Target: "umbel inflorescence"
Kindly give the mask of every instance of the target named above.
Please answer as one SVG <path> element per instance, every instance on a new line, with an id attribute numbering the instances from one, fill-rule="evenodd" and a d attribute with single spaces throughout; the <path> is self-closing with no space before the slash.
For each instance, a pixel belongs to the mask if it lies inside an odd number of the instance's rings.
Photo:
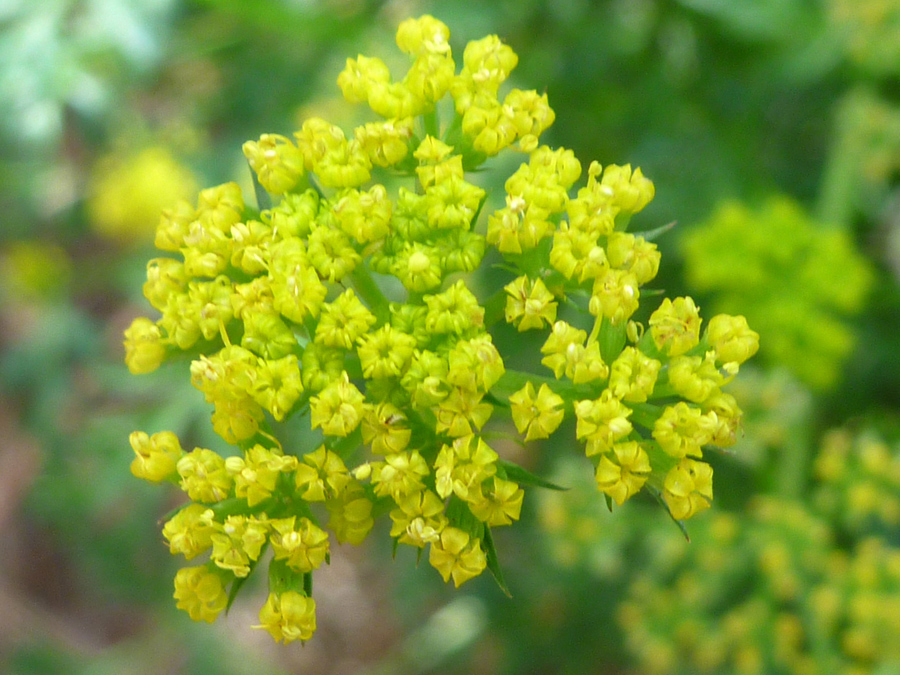
<path id="1" fill-rule="evenodd" d="M 733 445 L 741 414 L 734 398 L 720 390 L 758 348 L 758 338 L 741 316 L 716 315 L 702 331 L 698 308 L 689 297 L 663 300 L 645 326 L 631 319 L 641 300 L 641 288 L 656 276 L 660 257 L 655 244 L 626 230 L 630 218 L 654 197 L 653 183 L 629 166 L 590 164 L 581 187 L 582 167 L 571 151 L 540 145 L 539 136 L 555 119 L 545 95 L 513 88 L 501 98 L 499 89 L 517 63 L 517 55 L 494 35 L 468 43 L 457 74 L 445 25 L 428 15 L 401 23 L 396 42 L 412 64 L 399 82 L 377 58 L 349 59 L 337 82 L 350 103 L 365 103 L 382 119 L 356 128 L 351 136 L 319 117 L 306 120 L 293 139 L 267 133 L 243 146 L 259 187 L 255 210 L 233 182 L 201 191 L 196 207 L 183 203 L 163 214 L 155 244 L 169 255 L 150 261 L 144 293 L 161 317 L 136 319 L 125 333 L 126 361 L 132 373 L 148 373 L 173 356 L 189 354 L 191 381 L 213 406 L 212 427 L 237 453 L 227 458 L 205 447 L 186 452 L 172 432 L 132 434 L 137 477 L 178 484 L 190 499 L 162 528 L 172 553 L 208 560 L 177 572 L 174 597 L 194 620 L 213 621 L 263 559 L 267 560 L 270 592 L 259 622 L 278 641 L 308 640 L 316 626 L 311 574 L 330 557 L 332 541 L 360 544 L 380 516 L 389 517 L 394 544 L 415 547 L 445 579 L 458 585 L 488 569 L 503 583 L 491 531 L 519 519 L 525 486 L 546 483 L 498 454 L 485 439 L 487 427 L 516 429 L 525 443 L 552 437 L 566 417 L 575 419 L 575 439 L 556 438 L 555 448 L 582 447 L 593 468 L 598 488 L 619 505 L 644 488 L 658 497 L 675 519 L 685 519 L 710 506 L 713 469 L 703 461 L 704 447 Z M 489 330 L 504 319 L 521 331 L 538 331 L 543 342 L 532 373 L 508 371 Z M 480 219 L 487 193 L 466 176 L 503 150 L 522 153 L 525 160 L 505 181 L 505 205 Z M 497 249 L 512 280 L 493 297 L 479 298 L 467 275 L 481 266 L 489 246 Z M 308 448 L 282 443 L 299 424 L 316 436 Z"/>

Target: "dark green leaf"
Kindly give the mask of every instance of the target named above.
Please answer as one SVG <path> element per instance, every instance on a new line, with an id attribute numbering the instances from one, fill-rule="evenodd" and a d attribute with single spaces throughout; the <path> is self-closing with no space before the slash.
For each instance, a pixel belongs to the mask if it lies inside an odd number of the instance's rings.
<path id="1" fill-rule="evenodd" d="M 512 597 L 506 585 L 500 565 L 496 550 L 489 527 L 485 525 L 482 543 L 485 553 L 487 566 L 501 590 L 507 597 Z"/>
<path id="2" fill-rule="evenodd" d="M 560 491 L 566 491 L 568 488 L 557 485 L 532 473 L 511 461 L 500 459 L 498 462 L 499 467 L 504 471 L 508 479 L 520 484 Z"/>
<path id="3" fill-rule="evenodd" d="M 659 491 L 654 488 L 648 487 L 648 490 L 664 509 L 671 519 L 678 527 L 688 543 L 691 541 L 684 522 L 675 518 L 668 506 L 662 497 Z"/>
<path id="4" fill-rule="evenodd" d="M 261 549 L 259 559 L 250 562 L 250 570 L 246 576 L 242 577 L 235 577 L 235 580 L 233 581 L 229 590 L 228 598 L 225 610 L 226 614 L 230 609 L 241 588 L 252 575 L 268 545 L 266 542 Z"/>
<path id="5" fill-rule="evenodd" d="M 667 224 L 651 230 L 640 232 L 636 232 L 635 235 L 641 236 L 647 241 L 653 241 L 655 240 L 672 229 L 677 225 L 677 221 L 673 221 Z"/>

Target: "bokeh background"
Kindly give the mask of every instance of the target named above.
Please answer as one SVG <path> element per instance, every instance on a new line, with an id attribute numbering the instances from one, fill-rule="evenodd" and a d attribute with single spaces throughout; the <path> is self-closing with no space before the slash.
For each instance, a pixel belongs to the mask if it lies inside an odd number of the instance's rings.
<path id="1" fill-rule="evenodd" d="M 900 673 L 900 60 L 900 0 L 499 0 L 495 2 L 330 0 L 0 0 L 0 672 L 13 674 L 474 673 L 533 674 L 694 673 Z M 664 259 L 656 285 L 672 296 L 691 293 L 709 318 L 714 312 L 744 313 L 762 336 L 762 351 L 731 388 L 746 411 L 743 439 L 731 453 L 715 457 L 716 506 L 689 522 L 690 544 L 659 508 L 637 500 L 610 514 L 576 449 L 535 445 L 522 460 L 571 489 L 563 493 L 529 492 L 522 522 L 496 538 L 512 599 L 483 577 L 455 592 L 408 555 L 393 562 L 386 533 L 379 530 L 360 548 L 340 547 L 316 579 L 320 629 L 310 644 L 281 647 L 251 628 L 265 590 L 256 585 L 214 626 L 194 625 L 171 599 L 174 561 L 163 544 L 158 523 L 177 496 L 131 477 L 129 432 L 174 430 L 187 446 L 212 443 L 208 409 L 182 367 L 133 378 L 123 366 L 122 329 L 151 310 L 140 291 L 160 209 L 209 185 L 235 180 L 253 191 L 240 144 L 265 132 L 290 134 L 311 113 L 349 127 L 357 122 L 334 82 L 347 57 L 362 53 L 397 60 L 392 38 L 399 20 L 429 11 L 449 25 L 457 58 L 466 42 L 495 32 L 520 54 L 513 84 L 547 91 L 557 120 L 543 140 L 573 149 L 580 160 L 639 165 L 656 184 L 657 198 L 638 218 L 642 230 L 679 222 L 659 243 Z"/>

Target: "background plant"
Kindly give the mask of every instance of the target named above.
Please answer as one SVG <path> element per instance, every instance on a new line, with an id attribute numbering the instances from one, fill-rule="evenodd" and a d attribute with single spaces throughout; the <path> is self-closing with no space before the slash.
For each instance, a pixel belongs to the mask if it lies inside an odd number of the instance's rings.
<path id="1" fill-rule="evenodd" d="M 163 144 L 207 186 L 236 179 L 252 194 L 239 144 L 266 129 L 288 133 L 298 126 L 298 107 L 351 128 L 359 121 L 337 119 L 320 93 L 340 73 L 345 55 L 359 49 L 361 30 L 373 44 L 389 44 L 399 18 L 429 11 L 445 19 L 459 43 L 495 31 L 521 55 L 515 82 L 524 87 L 545 83 L 558 119 L 546 140 L 602 162 L 629 161 L 654 179 L 658 194 L 640 217 L 652 223 L 680 222 L 659 244 L 674 253 L 679 238 L 710 218 L 721 200 L 737 200 L 755 215 L 773 193 L 790 195 L 817 225 L 842 228 L 873 269 L 871 291 L 855 315 L 843 318 L 858 338 L 830 390 L 813 393 L 772 365 L 732 389 L 747 413 L 744 445 L 716 465 L 717 505 L 742 518 L 749 488 L 803 501 L 824 430 L 837 426 L 875 428 L 893 448 L 898 383 L 896 322 L 895 95 L 896 60 L 875 53 L 897 12 L 891 3 L 605 2 L 590 6 L 530 3 L 416 5 L 399 11 L 389 4 L 315 5 L 301 11 L 282 2 L 244 4 L 211 2 L 171 5 L 165 49 L 151 66 L 136 69 L 110 49 L 88 64 L 110 76 L 107 115 L 96 116 L 63 104 L 61 143 L 22 146 L 19 130 L 3 137 L 4 270 L 16 269 L 14 260 L 36 259 L 56 272 L 30 276 L 53 290 L 36 298 L 20 291 L 29 274 L 5 275 L 3 313 L 5 439 L 4 457 L 15 457 L 2 489 L 15 506 L 2 521 L 7 541 L 3 561 L 16 607 L 39 607 L 41 613 L 14 612 L 24 623 L 3 623 L 5 669 L 25 673 L 99 668 L 138 673 L 148 654 L 172 653 L 170 670 L 231 672 L 254 659 L 288 671 L 299 661 L 335 671 L 377 661 L 386 668 L 503 672 L 593 672 L 639 666 L 614 625 L 625 583 L 632 545 L 625 533 L 614 547 L 591 530 L 617 532 L 637 503 L 607 517 L 604 503 L 566 493 L 565 513 L 580 514 L 577 545 L 592 562 L 562 569 L 532 541 L 518 545 L 512 528 L 497 540 L 501 550 L 538 551 L 509 557 L 503 570 L 517 605 L 477 579 L 451 597 L 426 571 L 384 579 L 372 576 L 373 562 L 347 556 L 331 570 L 362 618 L 396 593 L 394 626 L 319 625 L 317 641 L 274 657 L 231 638 L 256 619 L 239 608 L 218 630 L 196 634 L 165 597 L 175 569 L 150 522 L 172 506 L 128 477 L 122 441 L 134 428 L 171 428 L 191 447 L 216 443 L 203 435 L 210 411 L 193 403 L 193 390 L 166 377 L 122 378 L 118 335 L 141 312 L 142 262 L 151 256 L 147 247 L 132 252 L 101 239 L 86 215 L 87 177 L 97 159 L 119 148 Z M 672 296 L 696 294 L 671 256 L 656 283 Z M 518 462 L 563 481 L 566 467 L 543 466 L 526 451 Z M 5 28 L 25 25 L 24 2 L 4 10 Z M 103 631 L 72 631 L 89 606 Z M 519 529 L 531 529 L 542 510 L 526 503 Z M 716 291 L 695 298 L 706 315 Z M 849 538 L 840 534 L 836 544 L 849 551 Z M 79 34 L 64 23 L 63 38 Z"/>

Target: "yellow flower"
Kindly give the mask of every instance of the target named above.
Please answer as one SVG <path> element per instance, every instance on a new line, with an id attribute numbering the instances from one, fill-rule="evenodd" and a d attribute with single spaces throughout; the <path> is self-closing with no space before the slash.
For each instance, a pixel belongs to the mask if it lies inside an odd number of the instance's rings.
<path id="1" fill-rule="evenodd" d="M 196 215 L 196 222 L 200 227 L 200 231 L 214 231 L 224 234 L 229 232 L 232 225 L 240 222 L 245 205 L 240 186 L 234 182 L 230 182 L 202 190 L 199 194 Z M 190 245 L 190 241 L 186 235 L 185 243 Z"/>
<path id="2" fill-rule="evenodd" d="M 525 434 L 525 441 L 548 438 L 559 426 L 564 418 L 563 399 L 552 391 L 546 384 L 542 384 L 536 395 L 533 384 L 529 381 L 524 387 L 509 397 L 511 408 L 512 417 L 517 429 L 520 434 Z"/>
<path id="3" fill-rule="evenodd" d="M 683 354 L 699 344 L 699 337 L 701 321 L 698 309 L 690 297 L 678 297 L 674 302 L 668 298 L 664 299 L 661 305 L 651 316 L 649 322 L 653 339 L 658 349 L 670 356 L 677 356 Z"/>
<path id="4" fill-rule="evenodd" d="M 282 358 L 269 360 L 261 359 L 257 368 L 255 381 L 250 391 L 255 401 L 271 413 L 277 421 L 282 421 L 291 410 L 303 391 L 301 373 L 297 357 L 293 353 Z"/>
<path id="5" fill-rule="evenodd" d="M 451 173 L 425 190 L 427 208 L 428 224 L 435 228 L 442 229 L 458 228 L 467 230 L 471 228 L 472 221 L 485 196 L 484 190 L 466 181 L 460 176 Z"/>
<path id="6" fill-rule="evenodd" d="M 350 103 L 363 103 L 368 101 L 371 91 L 379 85 L 387 85 L 390 81 L 390 73 L 386 65 L 380 59 L 367 57 L 360 55 L 357 59 L 347 58 L 346 67 L 338 76 L 337 83 L 345 97 Z"/>
<path id="7" fill-rule="evenodd" d="M 400 452 L 387 456 L 383 462 L 377 462 L 372 465 L 372 482 L 375 487 L 375 494 L 379 496 L 391 496 L 398 505 L 407 496 L 418 493 L 425 489 L 423 479 L 430 475 L 430 468 L 417 450 L 411 452 Z"/>
<path id="8" fill-rule="evenodd" d="M 610 366 L 609 387 L 616 397 L 629 402 L 645 402 L 652 393 L 662 364 L 658 361 L 647 356 L 637 349 L 629 346 L 625 348 Z"/>
<path id="9" fill-rule="evenodd" d="M 479 540 L 471 538 L 469 534 L 455 527 L 449 526 L 443 529 L 439 538 L 432 543 L 429 555 L 429 562 L 441 575 L 446 582 L 453 578 L 454 584 L 457 588 L 466 581 L 480 574 L 486 566 L 486 557 L 480 546 Z"/>
<path id="10" fill-rule="evenodd" d="M 129 440 L 136 456 L 131 465 L 131 473 L 137 477 L 153 482 L 159 482 L 176 476 L 176 464 L 184 454 L 177 437 L 171 432 L 164 432 L 156 433 L 152 437 L 143 432 L 135 431 L 130 435 Z"/>
<path id="11" fill-rule="evenodd" d="M 472 391 L 476 390 L 486 392 L 492 388 L 506 371 L 502 358 L 493 343 L 490 334 L 483 333 L 471 339 L 458 341 L 448 354 L 448 370 L 446 378 L 448 383 Z"/>
<path id="12" fill-rule="evenodd" d="M 277 134 L 263 134 L 258 141 L 247 141 L 243 146 L 243 151 L 248 160 L 251 167 L 257 174 L 261 186 L 272 195 L 278 195 L 288 191 L 295 186 L 303 174 L 303 157 L 299 150 L 289 139 Z"/>
<path id="13" fill-rule="evenodd" d="M 731 362 L 742 363 L 757 353 L 759 346 L 759 335 L 749 328 L 746 318 L 742 316 L 734 316 L 719 314 L 710 319 L 707 328 L 707 334 L 710 346 L 716 353 L 718 360 L 725 363 Z"/>
<path id="14" fill-rule="evenodd" d="M 336 188 L 356 187 L 367 182 L 370 177 L 371 162 L 367 154 L 358 140 L 347 141 L 343 130 L 319 118 L 310 118 L 304 122 L 300 131 L 295 133 L 298 148 L 303 155 L 305 168 L 316 174 L 323 186 Z"/>
<path id="15" fill-rule="evenodd" d="M 468 501 L 478 499 L 477 489 L 482 482 L 496 473 L 497 453 L 480 438 L 473 435 L 467 435 L 454 440 L 453 445 L 443 445 L 434 463 L 435 479 L 435 490 L 441 498 L 448 498 L 453 492 L 461 499 Z"/>
<path id="16" fill-rule="evenodd" d="M 316 328 L 315 335 L 315 342 L 330 347 L 339 347 L 345 349 L 351 349 L 358 339 L 366 333 L 376 320 L 375 316 L 366 308 L 351 289 L 347 289 L 333 301 L 322 306 L 322 314 Z"/>
<path id="17" fill-rule="evenodd" d="M 412 433 L 407 424 L 407 417 L 399 408 L 388 402 L 384 402 L 373 408 L 367 408 L 363 417 L 361 429 L 364 443 L 371 445 L 371 449 L 374 454 L 387 455 L 398 453 L 406 448 Z"/>
<path id="18" fill-rule="evenodd" d="M 712 487 L 712 478 L 713 470 L 708 464 L 685 458 L 668 472 L 664 480 L 663 497 L 671 512 L 673 517 L 677 519 L 686 519 L 709 507 L 713 498 Z"/>
<path id="19" fill-rule="evenodd" d="M 652 433 L 653 437 L 667 454 L 677 458 L 682 458 L 686 456 L 702 457 L 702 446 L 710 442 L 712 435 L 716 430 L 718 421 L 714 413 L 704 415 L 700 409 L 681 401 L 673 406 L 667 406 L 655 423 Z"/>
<path id="20" fill-rule="evenodd" d="M 591 314 L 609 319 L 612 324 L 620 324 L 630 318 L 637 309 L 639 305 L 640 294 L 638 281 L 634 273 L 628 271 L 609 269 L 601 276 L 596 277 L 593 286 L 589 307 Z"/>
<path id="21" fill-rule="evenodd" d="M 313 226 L 307 240 L 307 259 L 322 280 L 332 283 L 339 282 L 356 268 L 361 261 L 361 256 L 356 250 L 347 234 L 329 223 L 327 218 L 323 218 L 321 224 L 318 220 Z"/>
<path id="22" fill-rule="evenodd" d="M 604 169 L 601 182 L 601 186 L 608 189 L 611 193 L 613 203 L 621 213 L 636 213 L 643 209 L 653 198 L 655 194 L 655 189 L 653 183 L 644 177 L 639 167 L 633 171 L 629 163 L 623 166 L 609 165 Z"/>
<path id="23" fill-rule="evenodd" d="M 259 520 L 252 516 L 233 515 L 226 518 L 224 523 L 220 525 L 213 523 L 215 530 L 211 535 L 212 546 L 211 561 L 221 568 L 230 571 L 237 577 L 245 577 L 251 572 L 251 562 L 257 560 L 265 543 L 269 525 L 266 520 Z"/>
<path id="24" fill-rule="evenodd" d="M 402 543 L 421 548 L 428 544 L 439 540 L 440 534 L 447 525 L 447 519 L 444 515 L 444 503 L 440 497 L 430 490 L 426 489 L 420 492 L 414 492 L 400 498 L 397 502 L 398 508 L 391 511 L 390 516 L 393 524 L 390 535 Z"/>
<path id="25" fill-rule="evenodd" d="M 177 461 L 176 468 L 181 480 L 181 488 L 195 501 L 207 503 L 214 503 L 226 498 L 230 493 L 233 487 L 233 481 L 225 467 L 225 460 L 219 455 L 211 450 L 203 448 L 195 448 L 192 452 L 185 454 Z"/>
<path id="26" fill-rule="evenodd" d="M 719 387 L 729 381 L 733 375 L 727 377 L 715 366 L 716 356 L 714 352 L 710 351 L 704 357 L 683 355 L 672 358 L 669 364 L 669 383 L 678 394 L 689 401 L 696 403 L 702 403 L 711 395 L 717 392 Z"/>
<path id="27" fill-rule="evenodd" d="M 212 623 L 227 605 L 228 597 L 223 584 L 221 576 L 207 565 L 202 566 L 182 568 L 176 573 L 174 598 L 178 601 L 176 606 L 189 614 L 192 620 Z"/>
<path id="28" fill-rule="evenodd" d="M 124 333 L 125 361 L 131 374 L 146 374 L 154 371 L 160 366 L 166 355 L 166 349 L 161 333 L 160 328 L 147 318 L 137 317 Z"/>
<path id="29" fill-rule="evenodd" d="M 492 415 L 494 409 L 492 405 L 484 401 L 484 393 L 464 387 L 456 386 L 432 409 L 436 417 L 435 432 L 444 433 L 454 438 L 467 436 L 473 433 L 473 429 L 480 430 Z"/>
<path id="30" fill-rule="evenodd" d="M 548 210 L 534 204 L 529 204 L 520 196 L 506 195 L 506 207 L 491 214 L 488 221 L 487 242 L 496 246 L 501 253 L 521 253 L 538 245 L 541 240 L 553 233 L 555 225 L 547 219 L 550 214 Z"/>
<path id="31" fill-rule="evenodd" d="M 355 137 L 367 154 L 372 164 L 383 167 L 391 166 L 403 160 L 409 152 L 409 142 L 413 135 L 414 120 L 410 116 L 402 119 L 387 120 L 383 122 L 372 122 L 356 128 L 354 132 Z"/>
<path id="32" fill-rule="evenodd" d="M 514 482 L 501 479 L 494 476 L 492 480 L 486 481 L 481 485 L 480 498 L 476 497 L 468 504 L 474 516 L 489 526 L 497 526 L 508 525 L 519 519 L 525 492 Z"/>
<path id="33" fill-rule="evenodd" d="M 640 490 L 650 475 L 651 467 L 648 455 L 638 442 L 631 441 L 617 444 L 612 447 L 613 452 L 602 455 L 597 466 L 595 477 L 599 489 L 611 497 L 620 505 Z"/>
<path id="34" fill-rule="evenodd" d="M 325 500 L 339 495 L 351 481 L 351 477 L 341 457 L 323 445 L 313 452 L 305 454 L 301 459 L 295 471 L 295 483 L 298 490 L 302 490 L 301 496 L 304 500 L 312 502 Z"/>
<path id="35" fill-rule="evenodd" d="M 423 296 L 428 309 L 425 321 L 428 332 L 444 334 L 448 333 L 461 334 L 474 327 L 482 327 L 484 322 L 484 309 L 478 304 L 478 300 L 466 286 L 463 280 L 459 280 L 452 286 L 445 291 L 439 294 Z"/>
<path id="36" fill-rule="evenodd" d="M 396 37 L 397 46 L 405 53 L 414 55 L 429 54 L 442 54 L 450 52 L 450 47 L 448 42 L 450 34 L 449 28 L 442 22 L 429 15 L 424 15 L 420 17 L 407 19 L 400 23 L 397 30 Z"/>
<path id="37" fill-rule="evenodd" d="M 235 485 L 235 496 L 247 499 L 248 506 L 253 507 L 271 496 L 276 487 L 277 481 L 282 472 L 290 472 L 297 464 L 296 457 L 285 457 L 279 452 L 256 444 L 247 450 L 243 457 L 236 456 L 226 459 L 225 466 L 228 473 L 234 477 Z"/>
<path id="38" fill-rule="evenodd" d="M 325 504 L 330 514 L 328 525 L 334 532 L 339 542 L 346 542 L 356 545 L 360 544 L 366 537 L 374 525 L 372 514 L 373 503 L 367 496 L 363 486 L 352 478 L 350 483 L 336 498 L 327 500 Z"/>
<path id="39" fill-rule="evenodd" d="M 316 629 L 316 604 L 314 599 L 303 595 L 295 591 L 285 591 L 279 594 L 270 593 L 265 604 L 259 614 L 260 624 L 253 628 L 262 628 L 268 631 L 276 642 L 288 643 L 298 640 L 309 641 Z"/>
<path id="40" fill-rule="evenodd" d="M 278 269 L 277 248 L 273 252 L 273 261 L 270 267 L 271 288 L 273 296 L 273 307 L 286 318 L 296 323 L 302 323 L 307 316 L 317 316 L 327 294 L 327 289 L 321 281 L 315 269 L 304 259 L 298 259 L 289 267 Z"/>
<path id="41" fill-rule="evenodd" d="M 189 560 L 206 551 L 212 546 L 211 536 L 216 531 L 211 521 L 213 512 L 204 505 L 192 503 L 181 509 L 170 519 L 165 524 L 162 531 L 163 535 L 169 543 L 170 552 L 174 555 L 181 553 Z"/>
<path id="42" fill-rule="evenodd" d="M 343 372 L 341 378 L 331 383 L 316 396 L 310 398 L 311 425 L 313 429 L 321 427 L 324 434 L 344 437 L 349 435 L 359 424 L 362 418 L 364 409 L 364 396 L 349 380 L 347 373 Z"/>
<path id="43" fill-rule="evenodd" d="M 371 379 L 397 377 L 404 373 L 417 343 L 413 337 L 392 328 L 388 323 L 374 332 L 361 336 L 358 341 L 357 353 L 359 357 L 364 377 Z"/>
<path id="44" fill-rule="evenodd" d="M 534 328 L 542 328 L 545 322 L 550 326 L 556 319 L 557 303 L 541 279 L 537 279 L 532 282 L 527 276 L 521 276 L 505 287 L 507 298 L 505 316 L 508 323 L 517 323 L 519 332 Z"/>
<path id="45" fill-rule="evenodd" d="M 758 337 L 740 317 L 716 317 L 700 340 L 700 314 L 690 297 L 667 301 L 649 318 L 650 336 L 636 319 L 642 287 L 657 275 L 660 256 L 655 245 L 628 231 L 629 220 L 654 197 L 654 185 L 637 168 L 591 163 L 581 187 L 582 165 L 572 150 L 540 145 L 540 136 L 555 121 L 546 94 L 517 88 L 498 94 L 519 58 L 494 35 L 468 44 L 456 75 L 447 26 L 428 15 L 401 23 L 396 44 L 410 56 L 408 69 L 394 80 L 385 62 L 363 56 L 348 60 L 337 80 L 346 100 L 366 104 L 383 119 L 356 127 L 352 134 L 320 117 L 307 118 L 292 138 L 267 133 L 243 146 L 260 188 L 273 195 L 277 205 L 257 213 L 234 182 L 201 191 L 195 207 L 183 200 L 165 211 L 156 232 L 156 245 L 172 257 L 150 261 L 144 293 L 161 318 L 136 320 L 125 334 L 126 361 L 133 373 L 149 372 L 177 350 L 190 353 L 190 380 L 213 408 L 212 429 L 239 451 L 220 455 L 202 447 L 185 454 L 172 434 L 133 434 L 134 474 L 153 480 L 178 481 L 193 502 L 175 514 L 162 530 L 172 552 L 191 558 L 208 552 L 208 565 L 179 573 L 175 589 L 180 606 L 202 621 L 215 619 L 271 544 L 270 591 L 257 625 L 282 642 L 310 639 L 316 627 L 315 602 L 307 595 L 313 572 L 330 559 L 330 538 L 359 545 L 373 529 L 375 517 L 389 513 L 393 543 L 429 549 L 429 562 L 457 587 L 487 567 L 489 529 L 519 520 L 524 496 L 514 464 L 503 462 L 479 434 L 507 397 L 513 423 L 526 442 L 550 438 L 574 411 L 576 436 L 593 463 L 597 488 L 620 505 L 640 490 L 651 475 L 650 454 L 660 461 L 654 485 L 678 519 L 705 509 L 712 497 L 711 468 L 695 461 L 705 444 L 733 445 L 742 415 L 734 399 L 720 391 L 758 347 Z M 523 359 L 498 351 L 489 329 L 500 313 L 520 331 L 547 328 L 540 359 L 559 381 L 506 369 Z M 529 154 L 504 180 L 505 202 L 481 224 L 475 223 L 488 195 L 468 179 L 491 157 L 509 146 Z M 490 299 L 478 273 L 491 243 L 514 280 Z M 866 510 L 877 491 L 859 489 L 849 499 Z M 577 311 L 594 315 L 592 331 L 581 330 Z M 326 437 L 301 451 L 304 419 L 307 435 Z M 445 103 L 454 107 L 457 121 L 442 125 Z M 399 187 L 403 175 L 416 184 Z"/>
<path id="46" fill-rule="evenodd" d="M 307 518 L 297 518 L 293 516 L 289 518 L 278 519 L 270 521 L 271 531 L 269 540 L 272 545 L 275 560 L 286 560 L 289 567 L 297 572 L 308 573 L 320 567 L 322 563 L 326 561 L 329 553 L 329 543 L 327 533 L 315 525 Z"/>
<path id="47" fill-rule="evenodd" d="M 617 269 L 624 269 L 634 273 L 639 284 L 645 284 L 652 280 L 657 274 L 661 256 L 655 244 L 648 242 L 642 237 L 628 233 L 616 231 L 611 233 L 608 238 L 607 249 L 607 254 L 610 266 Z"/>
<path id="48" fill-rule="evenodd" d="M 541 362 L 553 371 L 558 380 L 564 375 L 577 384 L 598 379 L 605 379 L 609 374 L 609 368 L 603 361 L 599 351 L 599 345 L 595 342 L 585 348 L 584 342 L 587 338 L 586 331 L 574 328 L 564 321 L 557 321 L 540 351 L 546 355 Z"/>
<path id="49" fill-rule="evenodd" d="M 576 438 L 586 440 L 586 453 L 589 457 L 609 450 L 619 440 L 631 433 L 633 427 L 628 418 L 633 412 L 617 398 L 610 389 L 605 389 L 599 399 L 575 401 L 574 409 L 577 420 L 576 431 Z"/>
<path id="50" fill-rule="evenodd" d="M 404 248 L 394 259 L 390 272 L 399 279 L 407 289 L 418 292 L 422 292 L 433 289 L 441 284 L 443 273 L 440 262 L 439 251 L 434 247 L 415 242 L 405 244 Z"/>

